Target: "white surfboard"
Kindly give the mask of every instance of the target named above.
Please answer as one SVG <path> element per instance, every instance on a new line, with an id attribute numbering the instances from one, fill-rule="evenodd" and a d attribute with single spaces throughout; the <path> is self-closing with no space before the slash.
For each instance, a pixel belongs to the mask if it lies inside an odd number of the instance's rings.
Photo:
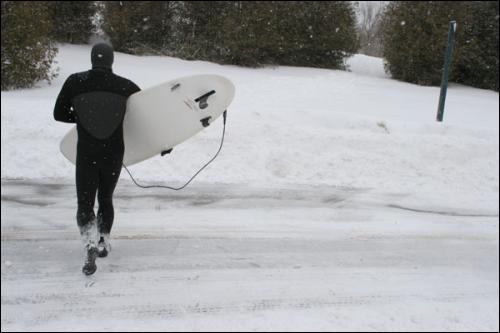
<path id="1" fill-rule="evenodd" d="M 138 92 L 130 96 L 127 101 L 127 107 L 123 125 L 125 149 L 124 164 L 128 166 L 141 162 L 173 147 L 190 138 L 217 119 L 228 108 L 234 97 L 235 89 L 233 84 L 227 79 L 218 75 L 197 75 L 174 80 Z M 77 131 L 76 126 L 63 137 L 60 146 L 61 153 L 72 163 L 76 164 Z"/>

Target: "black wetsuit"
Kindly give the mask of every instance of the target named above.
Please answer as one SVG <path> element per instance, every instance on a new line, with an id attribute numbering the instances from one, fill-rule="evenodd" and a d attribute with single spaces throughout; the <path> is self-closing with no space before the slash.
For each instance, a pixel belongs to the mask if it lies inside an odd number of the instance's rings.
<path id="1" fill-rule="evenodd" d="M 76 167 L 76 184 L 78 203 L 77 220 L 78 226 L 82 228 L 95 219 L 94 209 L 95 197 L 97 192 L 99 207 L 97 217 L 98 229 L 101 234 L 109 234 L 113 223 L 114 213 L 112 201 L 113 193 L 121 171 L 124 151 L 123 131 L 122 127 L 123 119 L 122 113 L 114 130 L 104 138 L 98 138 L 94 135 L 83 124 L 82 119 L 86 116 L 81 112 L 89 112 L 89 110 L 75 110 L 74 102 L 76 97 L 95 92 L 108 93 L 115 96 L 119 95 L 126 98 L 141 89 L 131 81 L 113 74 L 110 68 L 94 68 L 91 70 L 71 75 L 66 81 L 57 99 L 54 111 L 54 120 L 77 124 L 78 137 Z M 101 122 L 108 118 L 104 114 L 112 111 L 104 109 L 90 110 L 90 112 L 97 111 L 102 117 Z M 99 121 L 99 116 L 93 120 Z"/>

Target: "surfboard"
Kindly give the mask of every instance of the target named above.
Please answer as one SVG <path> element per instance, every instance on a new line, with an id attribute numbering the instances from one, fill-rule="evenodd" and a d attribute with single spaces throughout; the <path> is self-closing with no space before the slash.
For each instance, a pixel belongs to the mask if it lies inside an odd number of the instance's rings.
<path id="1" fill-rule="evenodd" d="M 123 131 L 125 147 L 124 164 L 128 166 L 141 162 L 168 150 L 185 141 L 213 123 L 229 106 L 234 98 L 235 88 L 231 81 L 221 75 L 197 75 L 177 79 L 143 90 L 128 97 L 123 124 Z M 60 144 L 60 151 L 71 163 L 76 164 L 77 131 L 75 125 L 63 138 Z"/>

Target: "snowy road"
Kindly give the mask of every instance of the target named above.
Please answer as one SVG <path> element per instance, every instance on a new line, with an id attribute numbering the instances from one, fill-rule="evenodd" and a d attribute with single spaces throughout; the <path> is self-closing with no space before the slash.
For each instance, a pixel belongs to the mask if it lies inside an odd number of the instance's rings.
<path id="1" fill-rule="evenodd" d="M 81 275 L 82 255 L 75 222 L 75 195 L 73 186 L 22 181 L 2 181 L 1 219 L 2 227 L 1 319 L 2 331 L 23 330 L 123 330 L 326 330 L 499 330 L 499 245 L 498 210 L 477 211 L 459 207 L 424 206 L 407 193 L 385 193 L 373 190 L 322 186 L 283 187 L 276 189 L 230 185 L 196 184 L 182 192 L 138 189 L 123 181 L 119 184 L 115 198 L 114 248 L 109 258 L 98 260 L 98 271 L 90 279 Z"/>

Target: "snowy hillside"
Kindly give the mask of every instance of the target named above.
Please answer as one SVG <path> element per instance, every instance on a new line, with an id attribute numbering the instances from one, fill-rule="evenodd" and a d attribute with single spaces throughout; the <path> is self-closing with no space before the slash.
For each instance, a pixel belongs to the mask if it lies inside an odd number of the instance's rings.
<path id="1" fill-rule="evenodd" d="M 433 200 L 461 200 L 464 205 L 472 200 L 498 202 L 498 93 L 454 85 L 449 89 L 444 124 L 436 123 L 435 118 L 439 88 L 410 85 L 385 78 L 380 59 L 360 55 L 350 60 L 352 72 L 302 68 L 269 68 L 254 70 L 160 57 L 140 57 L 116 54 L 115 72 L 131 79 L 144 88 L 181 76 L 205 73 L 216 73 L 229 77 L 237 87 L 235 100 L 229 111 L 226 145 L 218 161 L 199 176 L 198 181 L 212 183 L 240 183 L 271 186 L 294 183 L 360 187 L 421 194 L 426 198 L 434 194 Z M 88 69 L 90 48 L 85 46 L 62 46 L 59 57 L 60 76 L 52 85 L 29 90 L 2 93 L 2 179 L 73 179 L 73 168 L 59 152 L 59 141 L 72 125 L 55 122 L 52 115 L 54 101 L 63 82 L 71 73 Z M 131 169 L 140 180 L 182 183 L 216 151 L 221 133 L 221 121 L 193 139 L 177 147 L 174 154 L 163 158 L 156 157 Z"/>
<path id="2" fill-rule="evenodd" d="M 62 45 L 57 60 L 61 75 L 50 85 L 42 83 L 34 89 L 1 92 L 2 264 L 2 330 L 126 329 L 139 330 L 423 330 L 498 330 L 499 255 L 498 228 L 499 194 L 499 96 L 496 92 L 455 85 L 449 87 L 443 124 L 435 121 L 439 88 L 418 86 L 393 80 L 385 75 L 381 59 L 358 55 L 349 60 L 350 72 L 307 68 L 284 67 L 252 69 L 164 57 L 140 57 L 116 53 L 114 71 L 146 88 L 177 77 L 196 74 L 221 74 L 236 84 L 236 98 L 229 110 L 225 145 L 220 156 L 183 192 L 137 189 L 123 171 L 115 196 L 114 249 L 109 259 L 98 261 L 98 273 L 89 279 L 80 275 L 81 256 L 75 220 L 74 167 L 59 153 L 59 141 L 72 125 L 55 122 L 52 113 L 55 99 L 67 75 L 90 68 L 90 47 Z M 130 169 L 139 181 L 180 185 L 217 151 L 222 129 L 220 121 L 176 148 L 171 155 L 151 159 Z"/>

